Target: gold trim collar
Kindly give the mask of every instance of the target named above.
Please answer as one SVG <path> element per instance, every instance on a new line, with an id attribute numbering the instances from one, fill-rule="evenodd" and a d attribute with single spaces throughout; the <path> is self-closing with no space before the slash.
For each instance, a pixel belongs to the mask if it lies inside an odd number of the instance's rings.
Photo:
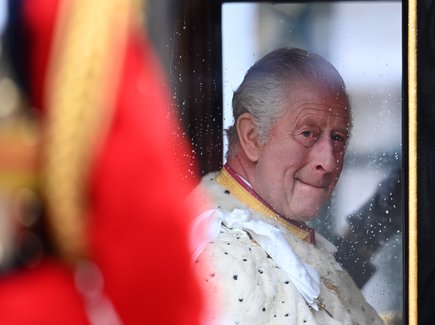
<path id="1" fill-rule="evenodd" d="M 253 190 L 243 180 L 243 179 L 226 163 L 217 176 L 216 181 L 228 190 L 232 195 L 245 204 L 251 209 L 268 218 L 270 218 L 277 222 L 299 238 L 309 243 L 315 244 L 315 233 L 314 229 L 307 226 L 303 223 L 290 220 L 279 214 Z"/>

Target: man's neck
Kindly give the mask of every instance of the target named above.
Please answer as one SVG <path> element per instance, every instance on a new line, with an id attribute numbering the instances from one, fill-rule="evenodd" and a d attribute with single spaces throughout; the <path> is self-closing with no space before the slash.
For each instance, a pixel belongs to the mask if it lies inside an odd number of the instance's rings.
<path id="1" fill-rule="evenodd" d="M 252 162 L 247 161 L 244 157 L 240 156 L 240 154 L 236 154 L 231 157 L 228 157 L 228 159 L 227 163 L 231 166 L 232 170 L 236 172 L 240 177 L 252 187 L 253 181 L 252 177 L 253 173 L 251 171 L 253 170 L 253 166 Z"/>

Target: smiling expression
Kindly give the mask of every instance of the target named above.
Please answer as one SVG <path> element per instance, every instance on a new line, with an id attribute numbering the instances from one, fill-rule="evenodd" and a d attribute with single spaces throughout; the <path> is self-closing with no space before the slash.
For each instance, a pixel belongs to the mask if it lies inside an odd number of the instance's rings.
<path id="1" fill-rule="evenodd" d="M 303 82 L 292 88 L 286 112 L 281 118 L 272 125 L 267 143 L 261 145 L 259 156 L 255 164 L 253 179 L 250 180 L 253 187 L 276 211 L 290 219 L 304 221 L 313 217 L 330 196 L 337 182 L 343 166 L 345 147 L 350 133 L 350 115 L 347 98 L 344 94 L 333 94 L 308 82 Z"/>

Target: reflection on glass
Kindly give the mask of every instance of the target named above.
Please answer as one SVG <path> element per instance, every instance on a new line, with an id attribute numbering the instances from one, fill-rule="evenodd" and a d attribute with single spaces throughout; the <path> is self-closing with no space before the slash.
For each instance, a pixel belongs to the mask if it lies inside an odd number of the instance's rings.
<path id="1" fill-rule="evenodd" d="M 401 170 L 401 126 L 402 108 L 401 87 L 402 81 L 401 2 L 338 2 L 334 3 L 308 3 L 278 4 L 256 3 L 223 3 L 222 13 L 224 129 L 232 124 L 231 105 L 232 94 L 241 82 L 246 71 L 254 62 L 268 52 L 279 47 L 300 47 L 317 53 L 328 59 L 338 70 L 345 80 L 352 105 L 354 126 L 346 157 L 346 164 L 332 199 L 313 224 L 319 232 L 339 246 L 338 259 L 351 268 L 350 272 L 360 286 L 368 302 L 393 325 L 393 318 L 398 316 L 399 324 L 402 311 L 402 193 Z"/>

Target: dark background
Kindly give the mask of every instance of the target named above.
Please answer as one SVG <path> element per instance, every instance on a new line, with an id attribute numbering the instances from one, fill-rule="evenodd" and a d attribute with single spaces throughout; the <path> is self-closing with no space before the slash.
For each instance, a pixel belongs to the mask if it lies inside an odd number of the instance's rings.
<path id="1" fill-rule="evenodd" d="M 434 250 L 435 246 L 435 161 L 435 1 L 431 0 L 418 1 L 417 15 L 418 33 L 417 55 L 418 59 L 417 77 L 418 89 L 417 95 L 418 99 L 418 177 L 418 245 L 419 317 L 419 324 L 434 324 L 435 320 L 435 254 Z"/>

